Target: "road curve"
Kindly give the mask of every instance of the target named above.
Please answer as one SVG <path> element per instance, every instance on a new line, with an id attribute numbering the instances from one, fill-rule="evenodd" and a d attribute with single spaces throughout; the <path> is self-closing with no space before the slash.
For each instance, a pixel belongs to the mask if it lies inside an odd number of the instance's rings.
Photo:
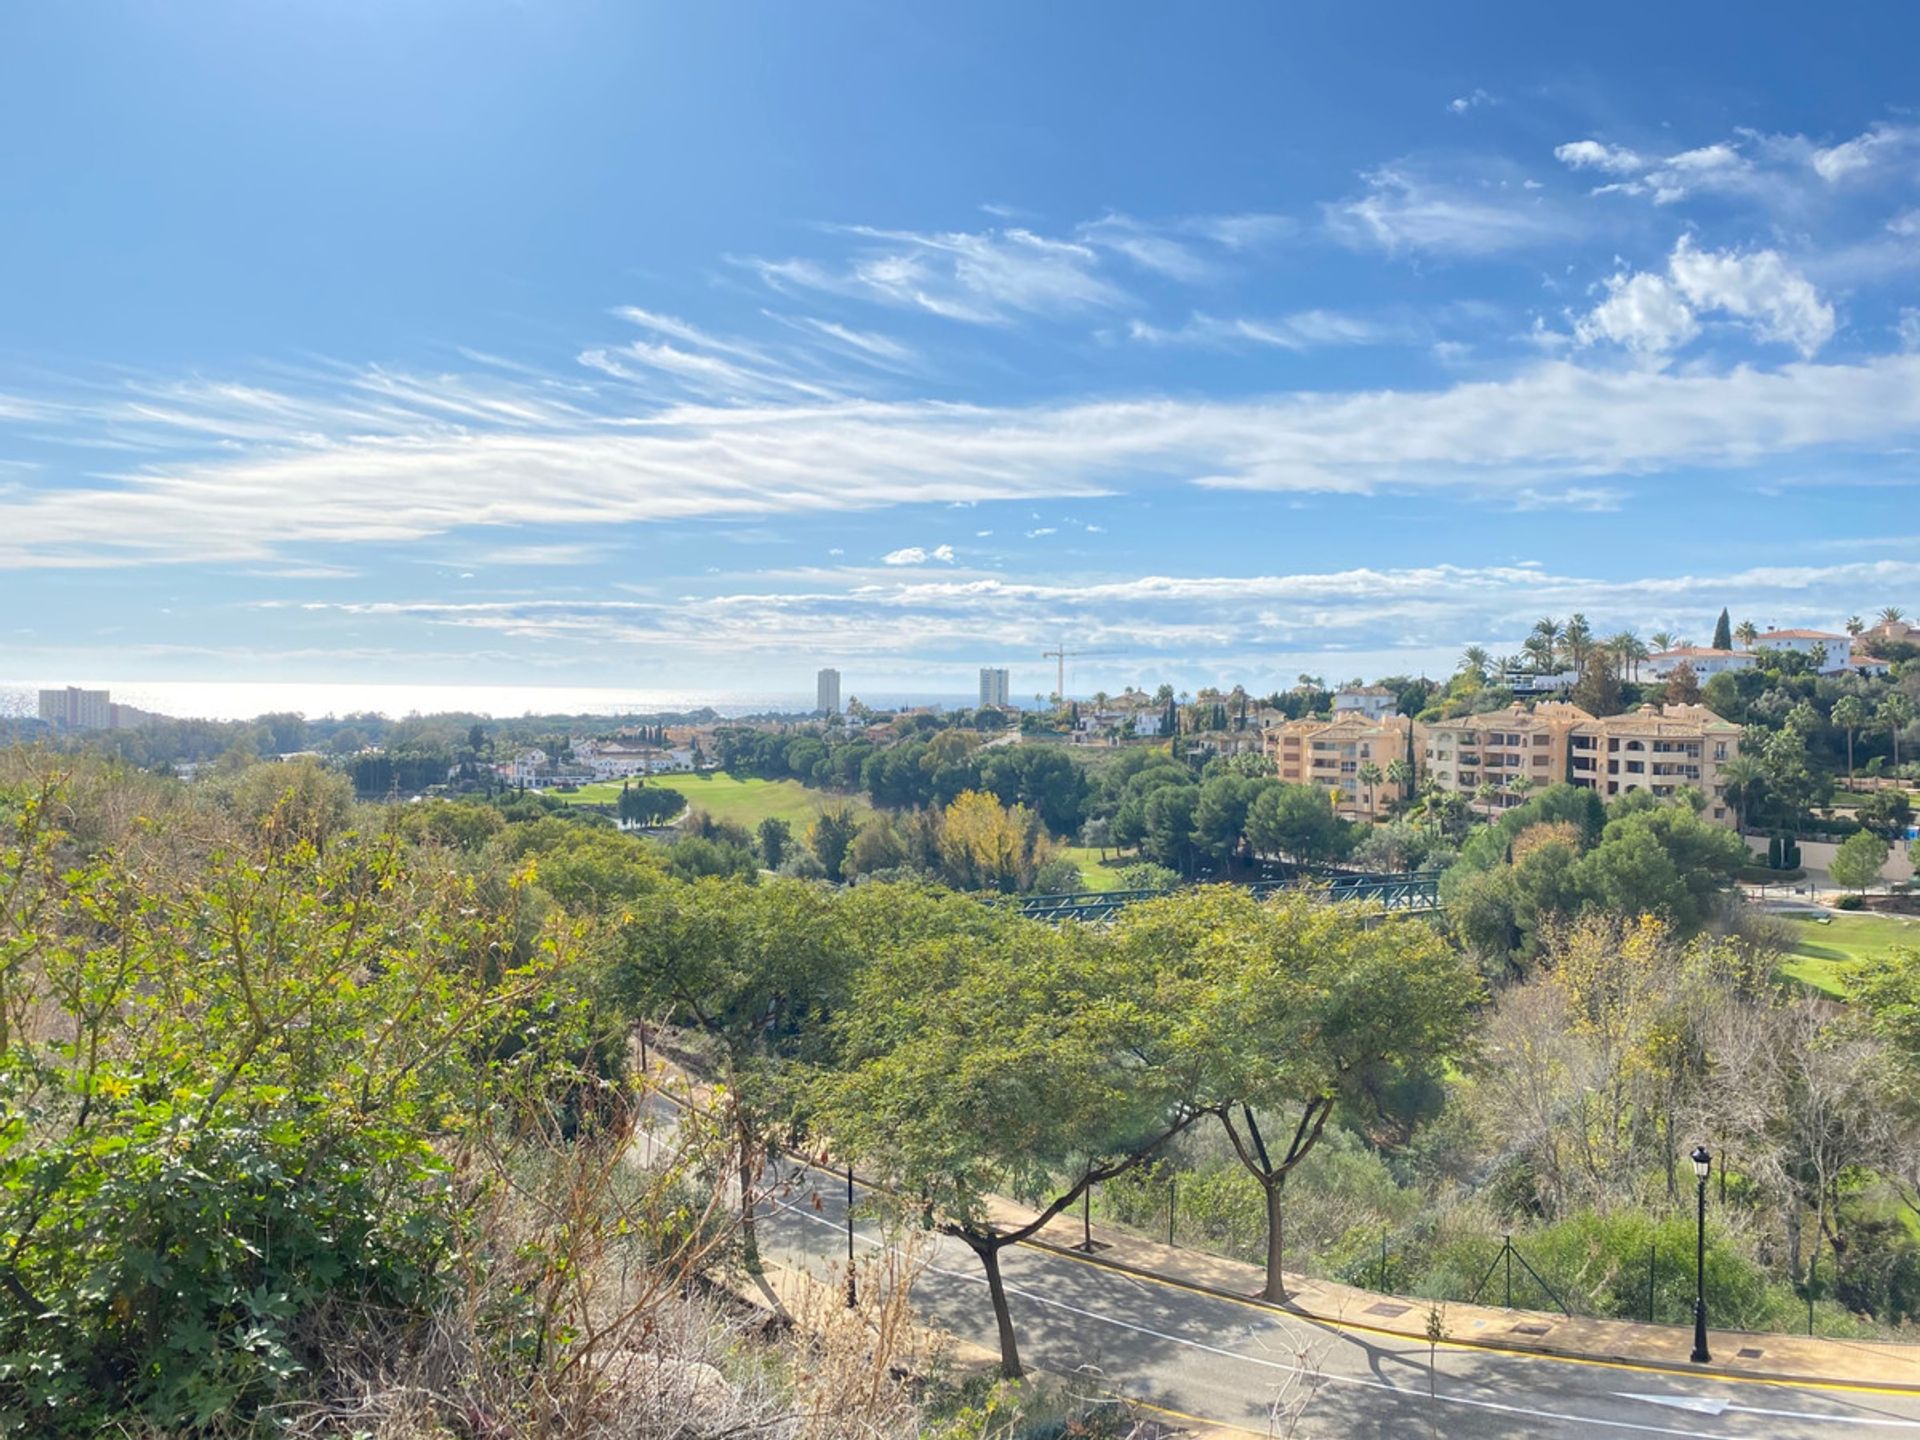
<path id="1" fill-rule="evenodd" d="M 1190 1421 L 1268 1434 L 1268 1413 L 1277 1396 L 1310 1375 L 1315 1391 L 1296 1434 L 1305 1437 L 1397 1437 L 1444 1432 L 1450 1437 L 1621 1436 L 1748 1437 L 1752 1440 L 1810 1440 L 1847 1435 L 1920 1436 L 1920 1398 L 1857 1389 L 1700 1379 L 1636 1367 L 1442 1345 L 1430 1386 L 1426 1345 L 1324 1324 L 1142 1278 L 1027 1245 L 1003 1251 L 1003 1269 L 1025 1363 L 1057 1375 L 1094 1370 L 1113 1389 Z M 760 1245 L 769 1258 L 824 1279 L 846 1256 L 844 1179 L 782 1161 L 772 1193 L 759 1206 Z M 963 1244 L 941 1237 L 915 1293 L 915 1307 L 926 1323 L 984 1347 L 997 1345 L 980 1265 Z M 885 1243 L 875 1222 L 863 1218 L 855 1198 L 855 1244 L 867 1251 Z"/>

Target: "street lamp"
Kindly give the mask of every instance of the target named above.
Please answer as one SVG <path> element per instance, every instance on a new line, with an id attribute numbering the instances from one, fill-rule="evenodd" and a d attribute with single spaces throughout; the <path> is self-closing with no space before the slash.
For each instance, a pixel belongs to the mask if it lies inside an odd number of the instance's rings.
<path id="1" fill-rule="evenodd" d="M 1697 1145 L 1691 1153 L 1690 1158 L 1697 1180 L 1697 1240 L 1696 1295 L 1694 1306 L 1695 1336 L 1690 1360 L 1694 1363 L 1708 1363 L 1711 1359 L 1708 1346 L 1704 1292 L 1704 1226 L 1707 1182 L 1711 1172 L 1712 1156 L 1704 1145 Z"/>

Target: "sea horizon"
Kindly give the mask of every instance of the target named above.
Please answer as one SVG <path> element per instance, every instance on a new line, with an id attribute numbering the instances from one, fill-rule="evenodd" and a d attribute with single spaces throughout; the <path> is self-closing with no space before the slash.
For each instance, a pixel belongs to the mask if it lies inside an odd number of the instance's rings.
<path id="1" fill-rule="evenodd" d="M 68 686 L 108 690 L 113 701 L 172 718 L 221 721 L 250 720 L 269 713 L 298 713 L 309 719 L 373 713 L 394 721 L 412 715 L 471 714 L 497 720 L 546 715 L 614 716 L 686 713 L 707 708 L 723 716 L 812 712 L 812 696 L 798 691 L 730 691 L 718 689 L 432 683 L 293 681 L 164 681 L 91 679 L 0 680 L 0 717 L 33 716 L 37 711 L 37 690 Z M 857 697 L 879 709 L 928 704 L 952 707 L 974 704 L 972 695 L 901 690 Z"/>

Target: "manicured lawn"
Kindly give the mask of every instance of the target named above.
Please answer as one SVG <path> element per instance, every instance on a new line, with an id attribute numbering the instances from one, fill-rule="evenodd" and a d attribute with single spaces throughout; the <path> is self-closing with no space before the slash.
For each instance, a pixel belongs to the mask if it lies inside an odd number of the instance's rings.
<path id="1" fill-rule="evenodd" d="M 863 814 L 872 809 L 863 798 L 837 795 L 807 787 L 791 779 L 773 781 L 714 773 L 697 775 L 668 775 L 648 777 L 644 784 L 677 791 L 687 797 L 690 807 L 705 811 L 718 820 L 740 824 L 751 829 L 767 818 L 781 818 L 793 826 L 797 838 L 825 806 L 847 803 Z M 621 785 L 616 781 L 583 786 L 576 794 L 557 797 L 573 803 L 616 804 Z"/>
<path id="2" fill-rule="evenodd" d="M 1878 915 L 1838 913 L 1825 925 L 1810 918 L 1788 917 L 1797 935 L 1797 944 L 1780 966 L 1781 973 L 1835 998 L 1843 997 L 1842 977 L 1845 968 L 1856 961 L 1881 955 L 1896 946 L 1920 946 L 1920 920 Z"/>
<path id="3" fill-rule="evenodd" d="M 1082 873 L 1084 890 L 1103 891 L 1121 888 L 1120 872 L 1124 864 L 1136 863 L 1132 860 L 1120 861 L 1116 852 L 1110 849 L 1106 853 L 1111 863 L 1105 865 L 1101 864 L 1101 852 L 1093 847 L 1056 845 L 1053 854 L 1070 860 L 1078 866 Z"/>

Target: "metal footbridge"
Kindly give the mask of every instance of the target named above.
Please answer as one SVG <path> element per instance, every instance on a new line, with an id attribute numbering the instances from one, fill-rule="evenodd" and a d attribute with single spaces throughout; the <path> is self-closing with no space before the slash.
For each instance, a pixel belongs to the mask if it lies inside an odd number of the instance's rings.
<path id="1" fill-rule="evenodd" d="M 1361 902 L 1379 906 L 1389 913 L 1423 913 L 1441 910 L 1438 870 L 1407 872 L 1353 872 L 1314 868 L 1280 879 L 1245 882 L 1241 886 L 1257 896 L 1288 891 L 1310 891 L 1334 902 Z M 1158 888 L 1012 896 L 1002 902 L 1028 918 L 1044 920 L 1103 920 L 1134 903 L 1170 893 Z"/>

